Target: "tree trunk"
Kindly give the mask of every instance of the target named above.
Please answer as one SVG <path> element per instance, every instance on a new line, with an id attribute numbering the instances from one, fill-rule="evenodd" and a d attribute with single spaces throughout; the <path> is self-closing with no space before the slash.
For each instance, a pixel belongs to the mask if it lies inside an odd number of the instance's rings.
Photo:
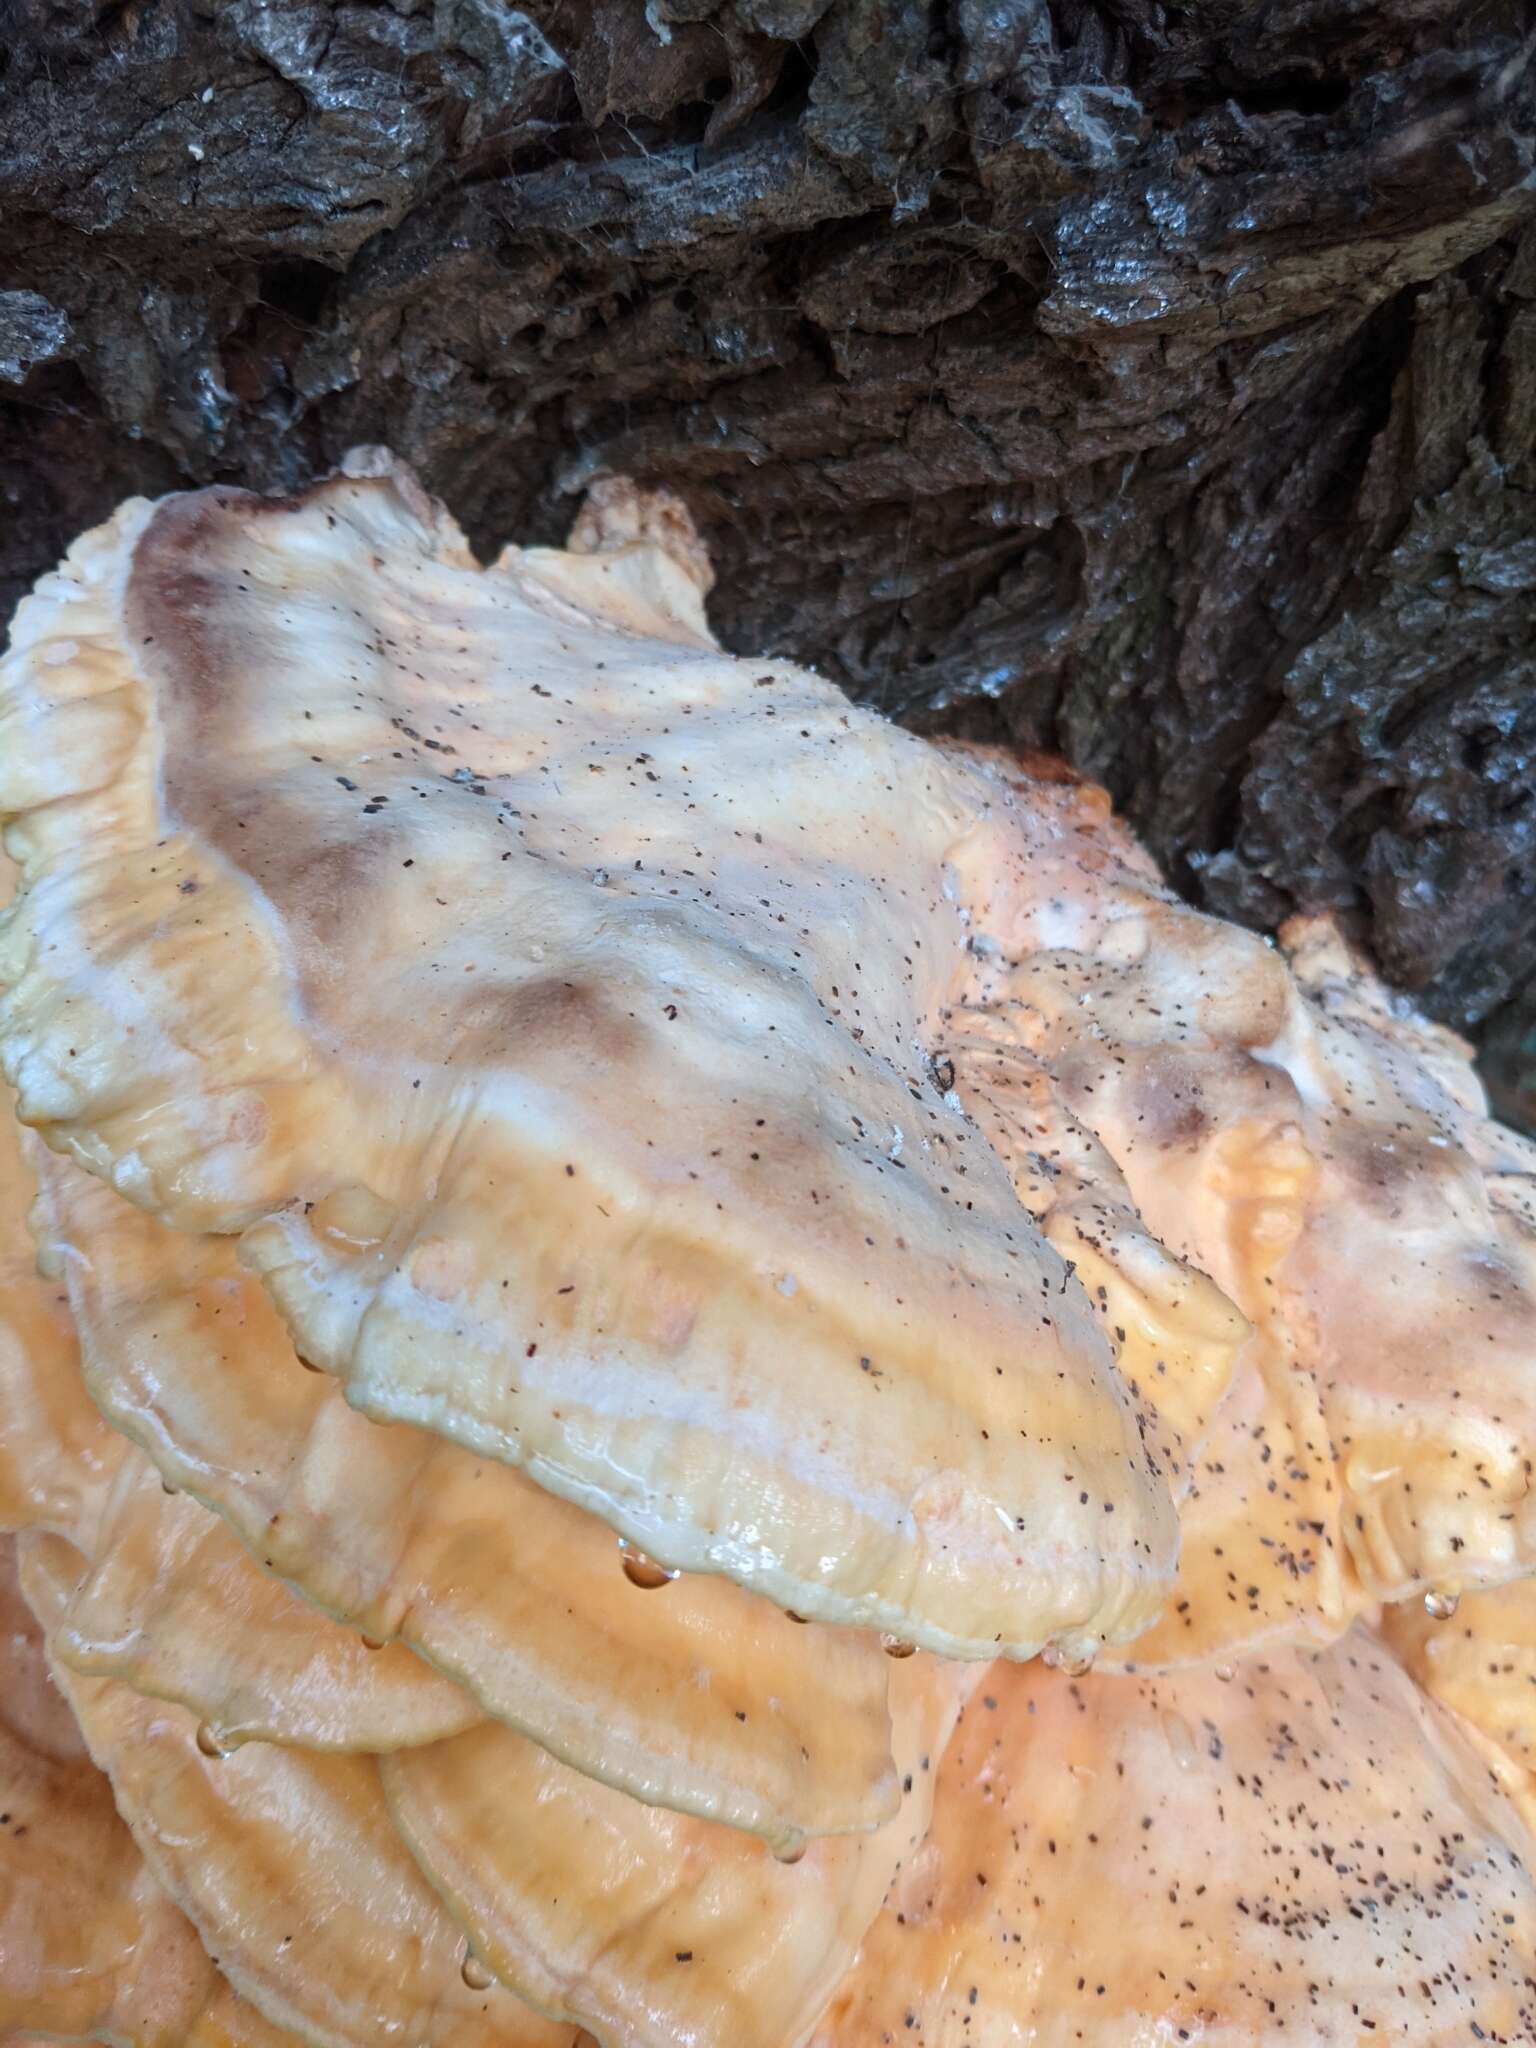
<path id="1" fill-rule="evenodd" d="M 1394 982 L 1464 1029 L 1493 1020 L 1505 1106 L 1519 1106 L 1522 1037 L 1536 1016 L 1536 256 L 1531 15 L 1517 0 L 651 0 L 343 0 L 0 0 L 9 20 L 0 75 L 0 609 L 122 495 L 220 478 L 278 491 L 302 484 L 358 441 L 389 441 L 453 507 L 479 547 L 562 534 L 583 484 L 609 468 L 680 488 L 716 553 L 715 622 L 731 646 L 793 652 L 912 724 L 1055 747 L 1109 785 L 1182 888 L 1207 906 L 1264 927 L 1318 903 L 1348 910 Z"/>

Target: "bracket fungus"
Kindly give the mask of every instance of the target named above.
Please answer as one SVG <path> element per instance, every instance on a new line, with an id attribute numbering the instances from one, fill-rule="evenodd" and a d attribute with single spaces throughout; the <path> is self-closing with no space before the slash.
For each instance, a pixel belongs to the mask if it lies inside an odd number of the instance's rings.
<path id="1" fill-rule="evenodd" d="M 1102 1330 L 965 1113 L 928 1085 L 925 1049 L 975 966 L 957 855 L 986 822 L 986 779 L 864 712 L 803 669 L 727 656 L 634 595 L 642 541 L 582 557 L 515 550 L 479 569 L 447 514 L 393 467 L 276 503 L 221 489 L 123 507 L 20 606 L 0 680 L 0 803 L 23 880 L 0 953 L 0 1051 L 27 1123 L 178 1230 L 237 1232 L 308 1360 L 337 1375 L 363 1413 L 435 1429 L 589 1510 L 667 1567 L 724 1573 L 811 1618 L 887 1630 L 944 1654 L 1032 1654 L 1062 1629 L 1118 1638 L 1155 1613 L 1173 1565 L 1177 1523 Z"/>
<path id="2" fill-rule="evenodd" d="M 797 1626 L 768 1602 L 722 1579 L 691 1575 L 648 1601 L 624 1575 L 614 1536 L 598 1521 L 509 1468 L 410 1425 L 384 1430 L 349 1408 L 335 1380 L 304 1370 L 259 1283 L 239 1268 L 227 1239 L 177 1237 L 75 1168 L 40 1151 L 39 1232 L 65 1280 L 78 1325 L 84 1378 L 103 1415 L 146 1449 L 165 1481 L 215 1510 L 265 1566 L 374 1643 L 400 1642 L 453 1680 L 480 1708 L 554 1750 L 565 1761 L 639 1796 L 726 1820 L 788 1847 L 807 1835 L 868 1827 L 889 1816 L 898 1798 L 886 1700 L 887 1660 L 868 1634 Z"/>
<path id="3" fill-rule="evenodd" d="M 231 1529 L 190 1496 L 170 1494 L 147 1458 L 133 1450 L 120 1470 L 87 1553 L 89 1562 L 54 1627 L 51 1647 L 59 1662 L 80 1676 L 118 1679 L 148 1697 L 177 1702 L 194 1711 L 205 1742 L 222 1751 L 254 1739 L 314 1749 L 376 1753 L 442 1739 L 470 1727 L 482 1717 L 473 1698 L 400 1644 L 372 1644 L 298 1597 L 243 1547 Z"/>
<path id="4" fill-rule="evenodd" d="M 1245 1661 L 1224 1679 L 1212 1669 L 1078 1682 L 1041 1667 L 996 1666 L 954 1740 L 939 1775 L 932 1836 L 898 1881 L 855 1969 L 814 2036 L 815 2048 L 854 2048 L 908 2037 L 994 2048 L 1027 2040 L 1044 2048 L 1125 2048 L 1126 2042 L 1196 2040 L 1229 2048 L 1257 2041 L 1521 2041 L 1536 2027 L 1536 1882 L 1525 1863 L 1529 1842 L 1499 1776 L 1367 1633 L 1359 1629 L 1323 1652 L 1282 1651 Z"/>
<path id="5" fill-rule="evenodd" d="M 901 734 L 791 663 L 722 654 L 704 618 L 710 568 L 679 503 L 610 478 L 593 489 L 566 550 L 512 550 L 486 568 L 403 468 L 371 450 L 292 502 L 217 489 L 125 506 L 23 604 L 0 673 L 0 814 L 19 883 L 0 931 L 0 1060 L 17 1096 L 0 1114 L 0 1532 L 0 1733 L 0 2039 L 100 2040 L 115 2048 L 856 2048 L 1398 2040 L 1418 2048 L 1536 2034 L 1536 1148 L 1491 1123 L 1464 1048 L 1384 992 L 1332 922 L 1296 920 L 1276 947 L 1182 906 L 1095 790 L 1053 762 Z"/>
<path id="6" fill-rule="evenodd" d="M 292 2038 L 231 1992 L 184 1917 L 149 1875 L 103 1776 L 93 1767 L 70 1709 L 48 1675 L 41 1630 L 22 1597 L 17 1579 L 16 1538 L 0 1537 L 0 1998 L 0 2028 L 60 2040 L 128 2041 L 152 2048 L 296 2048 Z M 31 1535 L 30 1544 L 58 1540 Z"/>
<path id="7" fill-rule="evenodd" d="M 694 2040 L 764 2048 L 801 2040 L 845 1972 L 893 1879 L 926 1833 L 933 1792 L 933 1764 L 980 1669 L 922 1657 L 906 1661 L 892 1679 L 896 1753 L 905 1791 L 898 1813 L 871 1834 L 823 1838 L 790 1864 L 775 1860 L 760 1842 L 625 1798 L 555 1763 L 546 1753 L 494 1724 L 381 1765 L 386 1796 L 400 1831 L 487 1963 L 540 2010 L 583 2023 L 602 2038 L 653 2048 Z"/>
<path id="8" fill-rule="evenodd" d="M 254 1742 L 222 1757 L 197 1740 L 197 1722 L 183 1709 L 139 1695 L 126 1685 L 58 1673 L 95 1763 L 108 1774 L 115 1800 L 152 1875 L 187 1916 L 230 1984 L 281 2025 L 324 2048 L 337 2044 L 393 2042 L 407 2030 L 421 2044 L 505 2044 L 505 2048 L 567 2048 L 564 2034 L 462 1977 L 460 1936 L 385 1816 L 375 1759 Z M 22 1585 L 49 1636 L 70 1576 L 56 1539 L 41 1538 L 22 1557 Z"/>
<path id="9" fill-rule="evenodd" d="M 44 1281 L 25 1256 L 27 1204 L 34 1190 L 14 1125 L 0 1133 L 0 1225 L 11 1270 L 0 1301 L 0 1529 L 45 1533 L 67 1541 L 82 1567 L 67 1609 L 54 1628 L 52 1652 L 77 1671 L 125 1677 L 150 1696 L 199 1701 L 201 1717 L 227 1745 L 255 1736 L 321 1747 L 384 1749 L 399 1741 L 430 1741 L 461 1730 L 480 1717 L 475 1701 L 419 1659 L 396 1647 L 367 1652 L 360 1637 L 304 1606 L 245 1549 L 229 1527 L 166 1483 L 127 1436 L 117 1433 L 89 1399 L 63 1283 Z M 58 1267 L 60 1246 L 54 1240 L 49 1265 Z"/>
<path id="10" fill-rule="evenodd" d="M 1178 904 L 1116 829 L 1090 827 L 1087 847 L 1050 827 L 1048 806 L 1036 800 L 1018 811 L 1017 841 L 988 907 L 994 942 L 972 999 L 1049 1072 L 1061 1104 L 1109 1153 L 1151 1232 L 1217 1281 L 1253 1326 L 1194 1482 L 1200 1505 L 1186 1520 L 1179 1586 L 1157 1637 L 1128 1654 L 1181 1661 L 1264 1642 L 1326 1640 L 1369 1602 L 1514 1579 L 1536 1567 L 1536 1491 L 1531 1484 L 1536 1397 L 1532 1358 L 1536 1286 L 1536 1145 L 1490 1121 L 1466 1047 L 1390 998 L 1328 920 L 1295 921 L 1282 936 L 1286 950 Z"/>

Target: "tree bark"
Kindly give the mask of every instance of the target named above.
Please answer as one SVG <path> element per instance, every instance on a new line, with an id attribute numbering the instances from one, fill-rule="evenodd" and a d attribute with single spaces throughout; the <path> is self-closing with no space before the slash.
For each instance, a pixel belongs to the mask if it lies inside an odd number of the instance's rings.
<path id="1" fill-rule="evenodd" d="M 1536 801 L 1536 97 L 1531 10 L 1514 0 L 649 0 L 222 0 L 9 0 L 0 98 L 0 609 L 124 494 L 228 478 L 271 492 L 302 485 L 358 441 L 389 441 L 450 502 L 480 548 L 562 535 L 584 483 L 608 469 L 674 485 L 689 500 L 721 571 L 712 613 L 728 645 L 794 653 L 911 724 L 1056 748 L 1110 787 L 1184 890 L 1215 910 L 1267 928 L 1303 905 L 1345 910 L 1398 987 L 1503 1049 L 1492 1075 L 1507 1110 L 1535 1107 Z"/>

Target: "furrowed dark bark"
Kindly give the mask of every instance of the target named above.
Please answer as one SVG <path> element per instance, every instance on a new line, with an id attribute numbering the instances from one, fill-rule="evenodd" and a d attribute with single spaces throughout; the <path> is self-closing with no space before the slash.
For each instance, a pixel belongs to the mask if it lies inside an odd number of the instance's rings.
<path id="1" fill-rule="evenodd" d="M 479 546 L 562 535 L 584 482 L 610 468 L 678 487 L 693 507 L 721 568 L 713 615 L 730 645 L 793 652 L 913 725 L 1055 747 L 1110 786 L 1182 888 L 1209 907 L 1263 927 L 1319 903 L 1346 910 L 1394 982 L 1448 1022 L 1489 1033 L 1490 1073 L 1507 1113 L 1536 1113 L 1536 19 L 1516 0 L 1194 0 L 935 0 L 530 0 L 521 12 L 489 0 L 9 1 L 0 85 L 0 611 L 120 496 L 221 477 L 276 491 L 303 484 L 358 440 L 391 442 L 453 506 Z"/>

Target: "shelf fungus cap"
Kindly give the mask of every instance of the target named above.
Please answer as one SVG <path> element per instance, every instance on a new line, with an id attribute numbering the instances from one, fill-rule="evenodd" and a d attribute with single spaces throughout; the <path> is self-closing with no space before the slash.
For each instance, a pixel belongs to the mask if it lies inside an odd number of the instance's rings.
<path id="1" fill-rule="evenodd" d="M 1280 937 L 1306 999 L 1307 1031 L 1295 1033 L 1291 1062 L 1318 1171 L 1318 1192 L 1304 1231 L 1277 1278 L 1290 1312 L 1317 1333 L 1316 1376 L 1340 1461 L 1347 1507 L 1343 1529 L 1360 1577 L 1373 1597 L 1390 1601 L 1427 1592 L 1446 1599 L 1464 1589 L 1510 1581 L 1536 1571 L 1536 1372 L 1536 1143 L 1492 1120 L 1467 1045 L 1390 995 L 1329 919 L 1288 923 Z"/>
<path id="2" fill-rule="evenodd" d="M 931 1084 L 935 1031 L 975 966 L 965 878 L 995 837 L 993 788 L 969 763 L 894 729 L 793 664 L 722 655 L 701 634 L 697 579 L 660 523 L 638 517 L 592 553 L 511 550 L 482 570 L 448 517 L 397 467 L 376 461 L 283 503 L 220 488 L 122 508 L 22 604 L 0 679 L 0 805 L 24 886 L 0 943 L 0 1052 L 27 1121 L 143 1207 L 182 1231 L 238 1232 L 305 1358 L 339 1377 L 363 1413 L 421 1425 L 526 1472 L 671 1568 L 725 1574 L 814 1619 L 870 1628 L 957 1656 L 1029 1655 L 1056 1636 L 1119 1640 L 1153 1617 L 1171 1576 L 1178 1532 L 1169 1494 L 1093 1309 L 963 1108 Z"/>
<path id="3" fill-rule="evenodd" d="M 971 2048 L 1115 2048 L 1188 2039 L 1220 2048 L 1276 2048 L 1295 2041 L 1517 2042 L 1536 2028 L 1536 1883 L 1528 1866 L 1529 1839 L 1500 1774 L 1451 1717 L 1426 1700 L 1379 1642 L 1359 1626 L 1323 1652 L 1284 1649 L 1225 1668 L 1074 1680 L 1040 1666 L 995 1666 L 968 1708 L 941 1767 L 931 1836 L 902 1874 L 812 2040 L 813 2048 L 863 2048 L 872 2041 L 963 2041 Z"/>
<path id="4" fill-rule="evenodd" d="M 81 1673 L 122 1677 L 140 1691 L 192 1705 L 223 1746 L 256 1737 L 328 1748 L 381 1750 L 402 1742 L 436 1740 L 470 1726 L 482 1711 L 471 1696 L 399 1644 L 367 1649 L 361 1637 L 303 1602 L 244 1547 L 228 1524 L 170 1485 L 128 1437 L 113 1430 L 88 1395 L 65 1282 L 38 1272 L 25 1217 L 36 1186 L 22 1159 L 22 1134 L 9 1120 L 0 1125 L 0 1252 L 7 1266 L 0 1290 L 0 1526 L 62 1538 L 77 1558 L 78 1582 L 54 1632 L 53 1653 Z M 55 1236 L 44 1259 L 56 1274 L 69 1254 Z M 144 1229 L 150 1226 L 114 1197 L 103 1198 Z"/>
<path id="5" fill-rule="evenodd" d="M 904 1788 L 899 1812 L 872 1834 L 815 1841 L 796 1861 L 777 1861 L 765 1845 L 739 1833 L 639 1804 L 568 1770 L 525 1741 L 494 1725 L 381 1763 L 386 1798 L 402 1835 L 490 1968 L 537 2008 L 623 2048 L 671 2048 L 677 2042 L 730 2043 L 733 2048 L 778 2048 L 801 2041 L 844 1974 L 900 1867 L 917 1852 L 928 1827 L 937 1769 L 959 1708 L 986 1668 L 913 1656 L 892 1673 L 894 1737 Z"/>
<path id="6" fill-rule="evenodd" d="M 191 1925 L 152 1878 L 114 1804 L 109 1781 L 93 1766 L 72 1714 L 47 1670 L 42 1633 L 17 1584 L 17 1548 L 62 1547 L 60 1539 L 34 1533 L 20 1539 L 0 1538 L 0 1813 L 0 2038 L 133 2042 L 136 2048 L 294 2048 L 292 2038 L 234 1995 L 208 1959 Z"/>
<path id="7" fill-rule="evenodd" d="M 1210 1275 L 1253 1326 L 1196 1459 L 1177 1584 L 1163 1621 L 1126 1652 L 1140 1667 L 1337 1637 L 1369 1602 L 1499 1583 L 1536 1567 L 1536 1491 L 1530 1480 L 1536 1417 L 1536 1146 L 1491 1120 L 1466 1047 L 1387 992 L 1327 918 L 1293 920 L 1276 945 L 1178 903 L 1102 806 L 998 764 L 1016 850 L 989 877 L 985 913 L 992 942 L 969 1003 L 997 1014 L 1119 1169 L 1146 1227 L 1168 1251 Z"/>
<path id="8" fill-rule="evenodd" d="M 226 1755 L 210 1754 L 186 1709 L 139 1695 L 116 1681 L 83 1678 L 59 1669 L 59 1682 L 148 1870 L 189 1920 L 230 1986 L 275 2024 L 319 2048 L 384 2048 L 405 2038 L 426 2048 L 569 2048 L 568 2034 L 548 2025 L 498 1986 L 470 1983 L 462 1974 L 463 1940 L 388 1822 L 373 1757 L 316 1753 L 257 1741 Z M 22 1588 L 50 1639 L 68 1593 L 67 1547 L 47 1537 L 21 1540 Z"/>
<path id="9" fill-rule="evenodd" d="M 650 1587 L 595 1518 L 510 1468 L 413 1426 L 385 1428 L 350 1409 L 336 1380 L 302 1368 L 280 1318 L 227 1239 L 178 1236 L 30 1138 L 41 1181 L 35 1217 L 49 1263 L 61 1273 L 81 1338 L 80 1363 L 69 1360 L 76 1405 L 88 1408 L 81 1369 L 119 1458 L 131 1438 L 182 1500 L 133 1484 L 104 1543 L 76 1537 L 99 1561 L 71 1610 L 86 1668 L 111 1676 L 105 1638 L 117 1640 L 115 1674 L 157 1691 L 171 1684 L 162 1661 L 168 1623 L 200 1598 L 198 1574 L 220 1557 L 231 1575 L 238 1566 L 187 1504 L 213 1509 L 254 1558 L 330 1614 L 382 1646 L 368 1676 L 375 1709 L 384 1676 L 425 1659 L 479 1706 L 587 1772 L 640 1798 L 718 1819 L 789 1847 L 808 1836 L 869 1830 L 892 1816 L 899 1797 L 887 1702 L 890 1661 L 869 1633 L 797 1623 L 771 1603 L 723 1578 L 691 1574 Z M 258 1710 L 294 1725 L 299 1703 L 251 1668 L 242 1714 L 230 1693 L 222 1719 L 239 1728 Z M 131 1605 L 151 1634 L 113 1637 L 115 1611 Z M 335 1720 L 334 1746 L 356 1746 L 362 1715 Z M 417 1721 L 454 1703 L 416 1688 Z M 0 1473 L 11 1423 L 0 1410 Z M 309 1704 L 341 1701 L 320 1684 Z"/>
<path id="10" fill-rule="evenodd" d="M 85 1556 L 89 1561 L 52 1631 L 51 1648 L 58 1661 L 80 1676 L 118 1679 L 142 1695 L 177 1702 L 194 1715 L 205 1743 L 223 1752 L 255 1739 L 326 1751 L 376 1753 L 442 1739 L 471 1727 L 483 1714 L 473 1697 L 400 1643 L 373 1643 L 304 1600 L 245 1549 L 229 1525 L 187 1494 L 170 1493 L 143 1452 L 128 1450 Z"/>

